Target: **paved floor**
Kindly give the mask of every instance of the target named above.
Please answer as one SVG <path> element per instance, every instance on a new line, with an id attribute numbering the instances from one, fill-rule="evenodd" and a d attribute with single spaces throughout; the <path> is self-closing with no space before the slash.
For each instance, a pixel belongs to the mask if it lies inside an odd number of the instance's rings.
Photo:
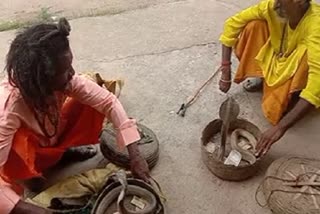
<path id="1" fill-rule="evenodd" d="M 214 0 L 195 0 L 175 1 L 171 0 L 135 1 L 117 1 L 113 0 L 112 5 L 121 9 L 118 14 L 112 13 L 105 16 L 75 19 L 71 21 L 72 28 L 71 43 L 75 56 L 74 64 L 77 71 L 92 70 L 103 72 L 106 77 L 114 78 L 118 77 L 125 79 L 125 86 L 121 100 L 129 115 L 136 118 L 154 130 L 158 136 L 161 143 L 161 155 L 159 164 L 154 170 L 152 174 L 161 184 L 167 196 L 169 213 L 178 214 L 209 214 L 213 213 L 232 214 L 270 214 L 269 210 L 258 206 L 254 199 L 255 192 L 261 181 L 267 165 L 274 159 L 287 155 L 296 155 L 308 157 L 318 157 L 320 147 L 318 131 L 320 125 L 318 113 L 314 113 L 290 130 L 287 134 L 270 152 L 268 161 L 264 165 L 257 177 L 241 183 L 223 182 L 212 175 L 203 164 L 200 157 L 200 140 L 201 132 L 206 124 L 217 117 L 219 106 L 226 96 L 218 91 L 216 78 L 193 107 L 189 109 L 185 118 L 180 118 L 174 113 L 191 93 L 218 67 L 221 53 L 218 38 L 225 19 L 232 14 L 256 1 Z M 269 126 L 262 115 L 260 107 L 260 93 L 250 94 L 245 93 L 240 86 L 234 85 L 229 95 L 233 95 L 240 104 L 241 108 L 241 116 L 254 122 L 263 130 Z M 87 9 L 87 7 L 108 7 L 109 1 L 104 1 L 102 6 L 99 1 L 84 1 L 83 5 L 75 1 L 68 1 L 64 12 Z M 0 66 L 3 66 L 8 44 L 14 35 L 13 31 L 0 33 Z M 0 7 L 9 5 L 5 13 L 0 13 L 0 18 L 8 18 L 13 17 L 12 12 L 17 12 L 16 5 L 1 2 Z M 35 7 L 30 8 L 22 1 L 16 0 L 18 6 L 28 11 L 37 11 L 38 7 L 37 1 L 33 0 Z M 61 9 L 59 1 L 49 1 L 57 11 Z"/>

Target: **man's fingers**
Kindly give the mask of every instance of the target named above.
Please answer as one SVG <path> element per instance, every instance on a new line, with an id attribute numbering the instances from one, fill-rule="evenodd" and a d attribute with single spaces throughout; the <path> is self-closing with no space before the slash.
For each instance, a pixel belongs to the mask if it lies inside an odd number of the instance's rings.
<path id="1" fill-rule="evenodd" d="M 256 155 L 257 157 L 261 157 L 262 154 L 264 150 L 264 147 L 262 147 L 257 151 Z"/>
<path id="2" fill-rule="evenodd" d="M 219 88 L 223 93 L 225 89 L 223 85 L 221 83 L 219 84 Z"/>
<path id="3" fill-rule="evenodd" d="M 260 151 L 260 150 L 262 146 L 262 139 L 259 139 L 258 143 L 257 144 L 256 150 L 257 152 Z"/>
<path id="4" fill-rule="evenodd" d="M 260 152 L 263 147 L 263 138 L 260 138 L 257 144 L 256 151 L 257 154 Z"/>
<path id="5" fill-rule="evenodd" d="M 267 144 L 262 153 L 261 156 L 265 156 L 269 150 L 270 148 L 270 144 Z"/>
<path id="6" fill-rule="evenodd" d="M 150 179 L 149 181 L 150 178 L 150 175 L 145 174 L 143 180 L 148 183 L 150 183 Z"/>
<path id="7" fill-rule="evenodd" d="M 259 142 L 257 148 L 256 156 L 260 157 L 263 153 L 266 146 L 267 146 L 266 143 L 267 145 L 267 141 L 266 139 L 262 137 Z"/>
<path id="8" fill-rule="evenodd" d="M 150 179 L 149 181 L 150 175 L 148 173 L 142 172 L 141 173 L 140 172 L 138 176 L 137 174 L 137 177 L 148 183 L 150 183 Z"/>
<path id="9" fill-rule="evenodd" d="M 150 176 L 149 171 L 146 171 L 142 169 L 137 169 L 139 170 L 132 170 L 132 172 L 133 176 L 146 182 L 149 183 L 149 180 Z"/>
<path id="10" fill-rule="evenodd" d="M 230 88 L 221 87 L 220 90 L 225 93 L 227 93 L 229 89 Z"/>
<path id="11" fill-rule="evenodd" d="M 219 88 L 222 92 L 227 93 L 229 90 L 231 86 L 231 83 L 227 82 L 224 82 L 220 80 L 219 83 Z"/>
<path id="12" fill-rule="evenodd" d="M 266 148 L 265 148 L 263 153 L 262 156 L 266 155 L 269 150 L 270 150 L 272 145 L 273 145 L 273 142 L 271 141 L 270 140 L 266 146 Z"/>

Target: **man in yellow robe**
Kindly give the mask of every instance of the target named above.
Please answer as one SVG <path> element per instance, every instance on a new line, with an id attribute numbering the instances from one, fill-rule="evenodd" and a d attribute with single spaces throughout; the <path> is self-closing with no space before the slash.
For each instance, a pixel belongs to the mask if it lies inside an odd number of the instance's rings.
<path id="1" fill-rule="evenodd" d="M 245 80 L 244 88 L 250 92 L 263 89 L 262 109 L 265 116 L 274 126 L 265 132 L 259 141 L 257 155 L 263 155 L 267 153 L 271 146 L 281 138 L 287 130 L 306 114 L 311 109 L 320 107 L 320 6 L 310 0 L 264 0 L 259 3 L 240 12 L 228 19 L 225 23 L 224 30 L 220 38 L 222 45 L 222 49 L 221 78 L 219 82 L 220 90 L 226 92 L 230 89 L 231 83 L 231 54 L 233 49 L 240 62 L 233 82 L 239 83 Z M 246 80 L 248 77 L 253 79 Z"/>

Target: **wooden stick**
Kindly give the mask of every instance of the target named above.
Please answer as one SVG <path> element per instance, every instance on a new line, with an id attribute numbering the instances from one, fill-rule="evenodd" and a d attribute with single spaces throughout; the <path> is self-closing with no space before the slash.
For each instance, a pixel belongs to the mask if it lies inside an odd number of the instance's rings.
<path id="1" fill-rule="evenodd" d="M 313 203 L 314 203 L 316 209 L 319 209 L 320 208 L 318 203 L 317 200 L 316 196 L 315 195 L 311 195 L 312 199 L 313 199 Z M 309 190 L 311 194 L 315 194 L 315 193 L 311 187 Z"/>
<path id="2" fill-rule="evenodd" d="M 207 79 L 195 93 L 192 97 L 189 98 L 187 104 L 188 106 L 192 105 L 203 90 L 211 81 L 219 72 L 220 71 L 220 67 Z"/>
<path id="3" fill-rule="evenodd" d="M 292 172 L 288 171 L 286 171 L 286 175 L 287 174 L 294 179 L 297 179 L 297 175 L 296 177 Z"/>
<path id="4" fill-rule="evenodd" d="M 315 182 L 318 176 L 319 175 L 314 175 L 307 181 L 310 182 Z M 305 192 L 309 187 L 310 186 L 301 186 L 301 192 Z M 298 194 L 297 193 L 293 199 L 294 200 L 296 200 L 303 194 L 299 193 Z M 301 165 L 301 167 L 304 173 L 306 174 L 306 171 L 304 165 Z M 317 174 L 320 173 L 320 169 L 317 173 L 316 171 Z"/>
<path id="5" fill-rule="evenodd" d="M 200 88 L 197 89 L 195 93 L 191 96 L 187 98 L 186 102 L 182 104 L 177 114 L 183 117 L 184 117 L 187 109 L 188 108 L 195 102 L 204 89 L 213 79 L 219 72 L 220 71 L 220 67 L 212 74 L 211 74 L 209 78 L 202 84 Z"/>
<path id="6" fill-rule="evenodd" d="M 305 186 L 319 186 L 320 188 L 320 182 L 306 181 L 302 182 L 287 182 L 283 184 L 286 186 L 298 187 Z"/>

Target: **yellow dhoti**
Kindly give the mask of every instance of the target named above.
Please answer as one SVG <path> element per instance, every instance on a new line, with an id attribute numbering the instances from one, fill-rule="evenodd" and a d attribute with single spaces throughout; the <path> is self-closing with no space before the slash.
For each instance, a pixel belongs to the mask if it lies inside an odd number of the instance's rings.
<path id="1" fill-rule="evenodd" d="M 240 37 L 235 47 L 235 53 L 239 60 L 240 61 L 238 69 L 233 82 L 240 83 L 249 77 L 254 77 L 263 78 L 263 73 L 255 58 L 261 49 L 266 43 L 269 37 L 269 34 L 267 22 L 258 20 L 257 21 L 253 21 L 246 25 L 240 36 Z M 307 54 L 304 54 L 293 77 L 292 77 L 282 84 L 278 86 L 271 87 L 264 83 L 262 105 L 263 112 L 266 118 L 274 125 L 278 123 L 287 109 L 290 101 L 294 92 L 300 91 L 306 87 L 308 75 L 308 71 Z"/>

